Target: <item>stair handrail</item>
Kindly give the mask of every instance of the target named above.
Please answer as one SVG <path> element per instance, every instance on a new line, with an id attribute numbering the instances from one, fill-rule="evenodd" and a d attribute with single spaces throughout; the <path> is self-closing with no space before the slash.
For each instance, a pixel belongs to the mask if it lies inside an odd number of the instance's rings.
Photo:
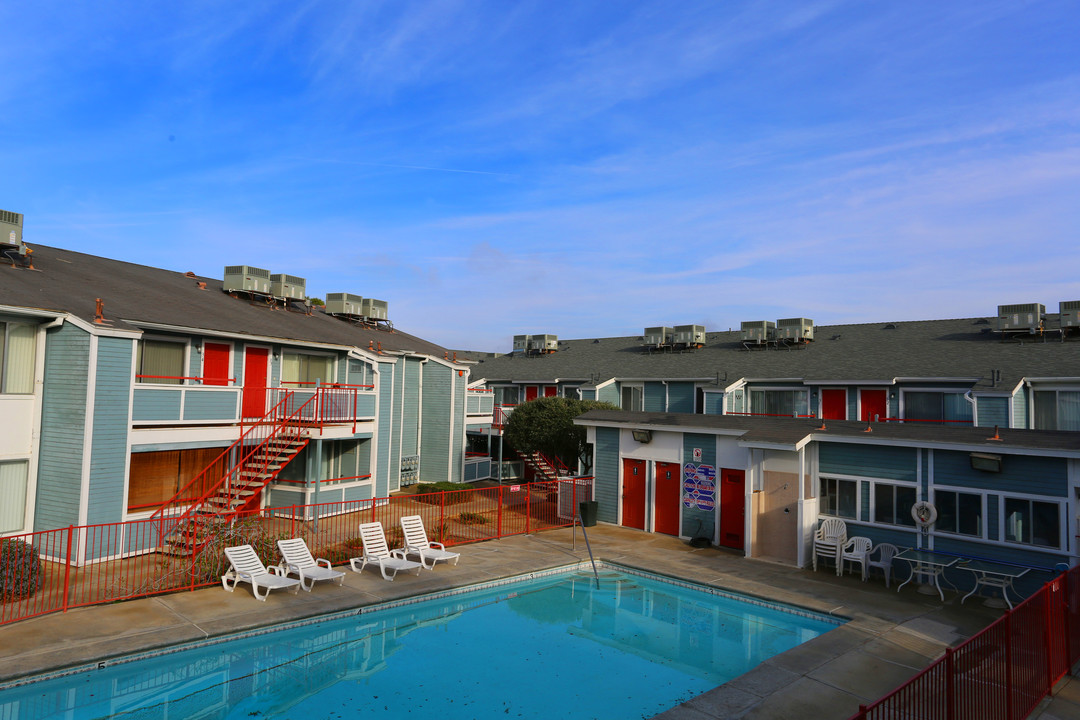
<path id="1" fill-rule="evenodd" d="M 247 430 L 242 432 L 239 438 L 216 457 L 197 475 L 174 494 L 170 499 L 166 501 L 150 516 L 150 520 L 160 519 L 164 514 L 165 510 L 171 506 L 180 504 L 182 496 L 194 485 L 205 476 L 205 474 L 221 460 L 227 456 L 247 439 L 250 434 L 263 425 L 266 419 L 278 413 L 290 400 L 293 394 L 291 391 L 287 391 L 280 401 L 262 418 L 251 425 Z"/>
<path id="2" fill-rule="evenodd" d="M 597 590 L 600 586 L 599 579 L 595 559 L 592 553 L 584 523 L 579 511 L 574 515 L 573 522 L 573 550 L 576 551 L 576 535 L 577 527 L 580 525 L 586 544 L 592 567 L 594 574 Z"/>

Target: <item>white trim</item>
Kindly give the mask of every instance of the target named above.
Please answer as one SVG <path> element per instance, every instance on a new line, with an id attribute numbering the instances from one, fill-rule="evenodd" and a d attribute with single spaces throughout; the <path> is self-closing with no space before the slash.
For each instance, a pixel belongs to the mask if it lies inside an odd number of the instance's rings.
<path id="1" fill-rule="evenodd" d="M 125 440 L 125 460 L 123 474 L 123 482 L 121 512 L 121 517 L 126 518 L 128 511 L 128 502 L 130 486 L 130 471 L 132 451 L 133 405 L 134 407 L 135 390 L 134 383 L 129 389 L 129 400 L 127 410 Z M 134 339 L 131 344 L 131 378 L 135 375 L 137 352 L 139 339 Z"/>
<path id="2" fill-rule="evenodd" d="M 977 536 L 964 533 L 942 530 L 936 523 L 933 528 L 933 534 L 940 534 L 944 537 L 973 541 L 984 541 L 988 539 L 989 518 L 988 509 L 988 495 L 999 495 L 999 493 L 982 489 L 975 489 L 968 487 L 935 484 L 930 487 L 930 495 L 929 502 L 933 503 L 936 507 L 940 507 L 935 494 L 939 491 L 978 496 L 981 502 L 982 534 Z M 956 508 L 959 516 L 959 497 Z"/>
<path id="3" fill-rule="evenodd" d="M 1066 535 L 1069 525 L 1066 515 L 1067 499 L 1059 496 L 1048 496 L 1025 493 L 1009 493 L 1001 491 L 996 493 L 998 497 L 998 520 L 999 524 L 998 543 L 1004 546 L 1040 552 L 1067 554 L 1069 545 Z M 1022 542 L 1006 540 L 1005 526 L 1006 516 L 1006 499 L 1053 504 L 1058 506 L 1058 545 L 1053 547 L 1038 545 Z"/>
<path id="4" fill-rule="evenodd" d="M 96 378 L 98 359 L 98 337 L 91 334 L 89 340 L 86 399 L 84 411 L 84 424 L 82 464 L 80 478 L 79 505 L 77 515 L 79 525 L 87 526 L 91 467 L 93 450 L 94 408 L 96 397 Z M 81 562 L 85 554 L 86 533 L 80 533 L 78 556 Z"/>

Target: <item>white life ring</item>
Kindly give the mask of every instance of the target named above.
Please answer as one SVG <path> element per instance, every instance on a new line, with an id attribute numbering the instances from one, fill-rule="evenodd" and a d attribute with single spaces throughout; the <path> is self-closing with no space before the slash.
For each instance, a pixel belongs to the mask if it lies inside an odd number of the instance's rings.
<path id="1" fill-rule="evenodd" d="M 925 501 L 919 501 L 912 506 L 911 513 L 912 517 L 920 528 L 926 528 L 934 524 L 938 516 L 938 512 L 932 503 Z"/>

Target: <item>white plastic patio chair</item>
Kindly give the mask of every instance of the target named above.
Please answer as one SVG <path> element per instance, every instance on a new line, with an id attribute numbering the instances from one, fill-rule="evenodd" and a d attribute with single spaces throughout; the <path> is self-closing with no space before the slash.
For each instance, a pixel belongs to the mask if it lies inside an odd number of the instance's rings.
<path id="1" fill-rule="evenodd" d="M 306 543 L 302 537 L 292 539 L 278 540 L 277 544 L 283 558 L 281 565 L 287 575 L 295 572 L 299 576 L 301 587 L 308 593 L 317 581 L 336 580 L 340 587 L 343 583 L 345 572 L 334 570 L 328 560 L 323 558 L 316 559 L 312 556 Z"/>
<path id="2" fill-rule="evenodd" d="M 817 570 L 819 556 L 833 560 L 838 576 L 840 573 L 840 556 L 841 548 L 847 541 L 846 523 L 838 518 L 826 518 L 815 533 L 813 544 L 813 570 Z"/>
<path id="3" fill-rule="evenodd" d="M 871 568 L 878 568 L 883 571 L 886 587 L 889 589 L 892 569 L 893 558 L 899 551 L 898 547 L 889 543 L 882 543 L 875 546 L 871 552 L 867 564 L 867 574 Z M 876 560 L 872 558 L 875 552 L 878 556 Z"/>
<path id="4" fill-rule="evenodd" d="M 415 569 L 418 576 L 423 566 L 418 562 L 408 560 L 403 549 L 390 550 L 387 545 L 382 525 L 378 522 L 361 523 L 359 527 L 362 541 L 364 554 L 360 557 L 350 559 L 350 564 L 353 571 L 360 573 L 369 562 L 378 565 L 384 579 L 392 581 L 396 575 L 398 571 Z"/>
<path id="5" fill-rule="evenodd" d="M 860 572 L 862 581 L 866 582 L 868 574 L 868 567 L 869 557 L 873 544 L 870 538 L 857 536 L 849 539 L 844 545 L 841 551 L 841 562 L 840 566 L 842 574 L 850 563 L 858 563 L 860 567 Z"/>
<path id="6" fill-rule="evenodd" d="M 253 593 L 258 600 L 265 601 L 270 590 L 292 587 L 294 595 L 299 590 L 300 580 L 287 577 L 282 569 L 276 566 L 266 567 L 250 545 L 227 547 L 223 551 L 232 566 L 222 577 L 223 588 L 231 593 L 239 582 L 248 582 L 252 585 Z M 258 592 L 260 587 L 266 588 L 263 593 Z"/>
<path id="7" fill-rule="evenodd" d="M 433 569 L 436 562 L 452 560 L 455 566 L 458 562 L 460 554 L 454 552 L 446 551 L 443 543 L 429 541 L 426 532 L 421 515 L 401 517 L 400 522 L 403 531 L 406 556 L 417 554 L 424 569 Z"/>

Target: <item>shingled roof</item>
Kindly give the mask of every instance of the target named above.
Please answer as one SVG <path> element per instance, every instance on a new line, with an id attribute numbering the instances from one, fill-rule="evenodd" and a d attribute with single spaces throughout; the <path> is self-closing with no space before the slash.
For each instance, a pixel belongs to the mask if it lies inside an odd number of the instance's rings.
<path id="1" fill-rule="evenodd" d="M 640 336 L 561 340 L 555 353 L 531 356 L 514 353 L 493 358 L 478 357 L 479 364 L 472 374 L 492 382 L 578 380 L 592 383 L 613 379 L 691 379 L 714 382 L 723 386 L 743 378 L 750 380 L 784 379 L 815 384 L 873 384 L 905 378 L 954 379 L 984 391 L 995 387 L 1008 392 L 1025 378 L 1080 377 L 1080 341 L 1075 335 L 1067 338 L 1056 331 L 1059 316 L 1049 313 L 1046 324 L 1056 330 L 1041 336 L 1017 335 L 1003 340 L 994 318 L 978 318 L 815 326 L 815 340 L 800 346 L 748 351 L 742 344 L 740 331 L 707 332 L 705 347 L 691 351 L 645 351 Z M 992 379 L 994 370 L 1001 372 L 996 387 Z"/>
<path id="2" fill-rule="evenodd" d="M 195 276 L 36 244 L 33 248 L 34 269 L 0 266 L 0 305 L 69 313 L 90 323 L 94 320 L 97 297 L 102 299 L 107 328 L 133 330 L 149 324 L 275 339 L 285 342 L 318 343 L 367 349 L 370 343 L 384 351 L 403 351 L 442 357 L 448 352 L 445 348 L 396 329 L 363 327 L 329 315 L 316 308 L 310 315 L 295 309 L 272 308 L 266 302 L 223 292 L 221 279 Z"/>

